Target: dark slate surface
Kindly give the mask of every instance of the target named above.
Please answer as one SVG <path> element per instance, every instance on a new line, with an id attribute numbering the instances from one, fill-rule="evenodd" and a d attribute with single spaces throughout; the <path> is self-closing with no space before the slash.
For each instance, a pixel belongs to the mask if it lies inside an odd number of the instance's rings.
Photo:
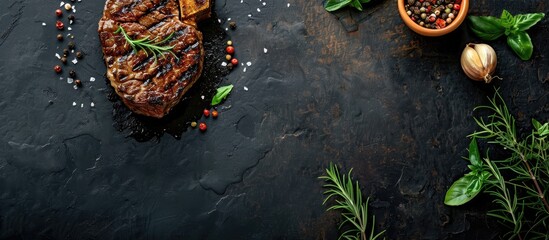
<path id="1" fill-rule="evenodd" d="M 489 86 L 468 80 L 459 67 L 459 56 L 465 43 L 478 41 L 464 26 L 446 37 L 426 38 L 412 33 L 397 16 L 396 1 L 379 1 L 362 13 L 346 10 L 331 15 L 323 10 L 321 1 L 231 1 L 217 0 L 215 9 L 225 29 L 228 17 L 237 22 L 238 30 L 226 32 L 236 45 L 240 62 L 253 64 L 245 69 L 241 66 L 226 77 L 205 85 L 234 83 L 236 89 L 221 108 L 221 116 L 218 120 L 207 119 L 210 128 L 205 135 L 191 129 L 174 138 L 168 134 L 143 142 L 130 137 L 129 128 L 118 132 L 115 106 L 108 99 L 110 89 L 104 79 L 105 71 L 96 30 L 104 2 L 85 0 L 77 3 L 76 22 L 72 27 L 77 47 L 87 54 L 76 66 L 69 63 L 85 84 L 78 91 L 51 70 L 58 61 L 54 56 L 67 42 L 57 43 L 54 12 L 60 1 L 24 0 L 1 0 L 0 17 L 0 150 L 0 239 L 337 239 L 337 214 L 324 212 L 320 175 L 331 160 L 347 170 L 352 168 L 365 193 L 371 197 L 371 207 L 378 220 L 377 228 L 387 229 L 388 239 L 489 239 L 498 236 L 498 225 L 483 215 L 489 204 L 481 197 L 465 207 L 452 208 L 442 205 L 444 194 L 449 185 L 466 171 L 466 164 L 460 157 L 466 154 L 467 135 L 475 129 L 472 108 L 484 103 L 498 86 L 523 131 L 527 131 L 530 118 L 549 121 L 548 87 L 549 74 L 548 19 L 544 20 L 529 32 L 536 47 L 531 61 L 520 61 L 501 39 L 491 43 L 498 53 L 499 65 L 496 73 L 505 79 Z M 547 12 L 548 1 L 505 2 L 485 0 L 472 2 L 472 13 L 498 15 L 504 7 L 512 12 Z M 211 97 L 211 90 L 194 90 Z M 196 116 L 198 112 L 188 110 L 181 113 Z M 195 96 L 185 102 L 200 102 Z"/>

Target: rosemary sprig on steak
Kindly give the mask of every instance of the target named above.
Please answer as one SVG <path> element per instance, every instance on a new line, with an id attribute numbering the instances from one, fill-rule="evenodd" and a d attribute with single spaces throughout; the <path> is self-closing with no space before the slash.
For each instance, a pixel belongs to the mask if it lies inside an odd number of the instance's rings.
<path id="1" fill-rule="evenodd" d="M 130 37 L 126 32 L 122 26 L 118 26 L 120 27 L 114 32 L 115 34 L 122 33 L 126 40 L 131 46 L 136 53 L 140 49 L 144 50 L 148 57 L 149 52 L 153 54 L 156 61 L 158 55 L 164 56 L 162 55 L 166 52 L 171 53 L 175 58 L 179 59 L 172 50 L 175 46 L 159 46 L 171 39 L 174 33 L 171 34 L 163 40 L 159 42 L 155 43 L 158 38 L 151 39 L 147 37 L 135 40 Z"/>

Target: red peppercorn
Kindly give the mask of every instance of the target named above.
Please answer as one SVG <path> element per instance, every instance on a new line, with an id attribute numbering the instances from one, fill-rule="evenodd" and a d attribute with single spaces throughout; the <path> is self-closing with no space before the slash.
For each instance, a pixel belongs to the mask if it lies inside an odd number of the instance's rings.
<path id="1" fill-rule="evenodd" d="M 57 73 L 61 73 L 62 71 L 62 70 L 61 66 L 57 65 L 54 67 L 54 71 Z"/>
<path id="2" fill-rule="evenodd" d="M 55 12 L 56 16 L 61 17 L 63 14 L 61 9 L 57 9 Z"/>
<path id="3" fill-rule="evenodd" d="M 217 118 L 218 116 L 218 111 L 217 110 L 213 110 L 211 113 L 213 118 Z"/>
<path id="4" fill-rule="evenodd" d="M 200 131 L 205 132 L 207 129 L 207 125 L 204 123 L 200 123 L 199 126 Z"/>
<path id="5" fill-rule="evenodd" d="M 232 46 L 227 46 L 226 51 L 228 54 L 234 54 L 235 50 L 236 49 Z"/>
<path id="6" fill-rule="evenodd" d="M 233 64 L 233 66 L 237 66 L 238 64 L 238 59 L 234 58 L 232 59 L 231 60 L 231 64 Z"/>
<path id="7" fill-rule="evenodd" d="M 426 10 L 426 13 L 430 13 L 432 9 L 431 6 L 428 6 Z"/>
<path id="8" fill-rule="evenodd" d="M 210 115 L 210 111 L 208 109 L 204 109 L 203 114 L 205 117 L 209 117 Z"/>
<path id="9" fill-rule="evenodd" d="M 460 5 L 458 4 L 454 4 L 453 8 L 454 10 L 459 11 L 460 9 Z"/>
<path id="10" fill-rule="evenodd" d="M 56 28 L 60 30 L 63 30 L 64 29 L 64 25 L 63 22 L 62 22 L 58 20 L 56 23 Z"/>

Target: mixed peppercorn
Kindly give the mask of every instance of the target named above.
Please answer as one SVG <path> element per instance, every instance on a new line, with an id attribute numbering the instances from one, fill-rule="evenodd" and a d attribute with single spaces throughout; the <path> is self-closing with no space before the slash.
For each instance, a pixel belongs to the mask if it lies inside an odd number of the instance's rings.
<path id="1" fill-rule="evenodd" d="M 431 29 L 441 29 L 446 27 L 453 22 L 459 13 L 461 6 L 461 0 L 402 0 L 405 1 L 405 7 L 407 15 L 411 18 L 412 21 L 423 27 Z"/>
<path id="2" fill-rule="evenodd" d="M 71 40 L 63 50 L 62 56 L 57 55 L 62 65 L 67 65 L 68 58 L 71 53 L 74 53 L 75 58 L 72 62 L 75 64 L 77 63 L 76 59 L 82 59 L 85 55 L 80 51 L 74 52 L 76 48 L 76 43 Z M 62 9 L 55 9 L 55 15 L 59 18 L 56 22 L 55 26 L 57 30 L 61 31 L 65 31 L 65 24 L 62 20 L 63 14 L 64 14 Z M 73 6 L 69 3 L 62 5 L 67 12 L 75 12 Z M 72 25 L 76 19 L 75 14 L 70 14 L 67 18 L 69 25 Z M 59 65 L 54 66 L 54 71 L 60 75 L 63 71 L 62 67 L 63 66 Z M 65 38 L 63 33 L 56 34 L 56 38 L 59 42 L 63 42 Z M 75 88 L 82 86 L 82 81 L 77 79 L 73 81 Z M 69 70 L 69 77 L 74 79 L 76 76 L 75 70 Z M 74 40 L 74 36 L 68 33 L 67 37 Z M 71 30 L 70 26 L 67 30 Z M 71 0 L 71 2 L 76 2 L 73 0 Z"/>

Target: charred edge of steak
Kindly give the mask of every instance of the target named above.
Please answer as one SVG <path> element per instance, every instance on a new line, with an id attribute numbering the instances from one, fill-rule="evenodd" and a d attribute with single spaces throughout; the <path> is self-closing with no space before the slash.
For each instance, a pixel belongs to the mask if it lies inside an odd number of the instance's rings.
<path id="1" fill-rule="evenodd" d="M 99 32 L 106 64 L 108 68 L 107 75 L 111 84 L 124 103 L 133 111 L 139 114 L 159 118 L 163 117 L 180 101 L 182 97 L 201 75 L 204 58 L 204 50 L 202 44 L 202 35 L 193 25 L 185 24 L 178 19 L 179 9 L 175 0 L 147 0 L 143 1 L 131 0 L 108 0 L 106 4 L 103 17 L 99 24 Z M 129 45 L 121 34 L 114 34 L 120 25 L 123 26 L 128 35 L 135 39 L 150 37 L 159 42 L 173 33 L 172 38 L 163 45 L 168 46 L 173 46 L 173 54 L 166 52 L 156 58 L 150 53 L 140 50 L 136 52 Z"/>

